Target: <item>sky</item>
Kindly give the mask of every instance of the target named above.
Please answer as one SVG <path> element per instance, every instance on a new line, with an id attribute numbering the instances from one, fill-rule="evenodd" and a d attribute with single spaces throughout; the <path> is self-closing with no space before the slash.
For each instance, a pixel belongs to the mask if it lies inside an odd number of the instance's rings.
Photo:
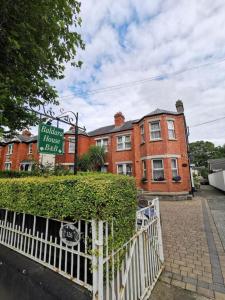
<path id="1" fill-rule="evenodd" d="M 122 111 L 126 120 L 137 119 L 157 108 L 175 110 L 175 103 L 178 98 L 183 100 L 187 122 L 190 127 L 190 141 L 203 140 L 213 141 L 217 145 L 225 145 L 225 119 L 197 127 L 192 126 L 225 116 L 225 4 L 224 0 L 119 0 L 82 0 L 81 12 L 82 24 L 80 31 L 86 46 L 85 51 L 78 51 L 78 58 L 83 61 L 82 69 L 76 69 L 67 64 L 65 71 L 65 78 L 54 83 L 59 93 L 61 107 L 79 112 L 80 120 L 80 125 L 84 125 L 88 131 L 107 125 L 113 124 L 113 117 L 116 112 Z M 113 86 L 117 87 L 102 90 Z"/>

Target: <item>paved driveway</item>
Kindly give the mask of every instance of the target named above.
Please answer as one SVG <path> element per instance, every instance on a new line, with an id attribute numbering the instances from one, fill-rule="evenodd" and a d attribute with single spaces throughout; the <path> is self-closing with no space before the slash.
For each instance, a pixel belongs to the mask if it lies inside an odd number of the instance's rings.
<path id="1" fill-rule="evenodd" d="M 219 234 L 224 250 L 225 250 L 225 193 L 221 192 L 222 191 L 217 190 L 210 186 L 203 186 L 202 185 L 201 190 L 198 194 L 198 195 L 207 199 L 209 207 L 211 212 Z"/>
<path id="2" fill-rule="evenodd" d="M 150 299 L 155 300 L 164 300 L 166 291 L 171 292 L 170 299 L 200 299 L 200 297 L 205 297 L 211 299 L 225 300 L 225 252 L 223 247 L 222 238 L 225 228 L 221 224 L 224 220 L 225 205 L 223 201 L 225 195 L 209 187 L 204 186 L 201 192 L 197 194 L 193 200 L 185 201 L 161 201 L 160 205 L 162 220 L 162 226 L 163 240 L 165 259 L 165 269 L 161 277 L 161 283 L 158 284 Z M 174 287 L 171 289 L 159 288 L 162 284 Z M 179 288 L 186 290 L 185 294 L 179 296 Z"/>

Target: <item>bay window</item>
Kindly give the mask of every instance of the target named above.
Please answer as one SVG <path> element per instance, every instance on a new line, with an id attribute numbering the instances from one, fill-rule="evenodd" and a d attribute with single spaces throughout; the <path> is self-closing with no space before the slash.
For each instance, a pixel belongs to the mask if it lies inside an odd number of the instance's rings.
<path id="1" fill-rule="evenodd" d="M 145 141 L 145 136 L 144 125 L 141 125 L 140 128 L 141 139 L 141 143 L 144 143 Z"/>
<path id="2" fill-rule="evenodd" d="M 150 123 L 150 138 L 152 141 L 156 140 L 160 140 L 161 138 L 161 132 L 160 121 L 153 121 L 151 122 Z"/>
<path id="3" fill-rule="evenodd" d="M 178 176 L 179 176 L 178 167 L 178 162 L 176 158 L 172 158 L 174 159 L 171 159 L 171 164 L 172 174 L 172 178 L 174 178 Z"/>
<path id="4" fill-rule="evenodd" d="M 175 130 L 174 121 L 172 120 L 167 120 L 168 134 L 169 139 L 174 139 L 176 138 L 175 134 Z"/>
<path id="5" fill-rule="evenodd" d="M 163 160 L 161 159 L 153 159 L 152 162 L 152 170 L 153 180 L 156 181 L 161 181 L 165 180 L 164 175 L 164 169 Z"/>

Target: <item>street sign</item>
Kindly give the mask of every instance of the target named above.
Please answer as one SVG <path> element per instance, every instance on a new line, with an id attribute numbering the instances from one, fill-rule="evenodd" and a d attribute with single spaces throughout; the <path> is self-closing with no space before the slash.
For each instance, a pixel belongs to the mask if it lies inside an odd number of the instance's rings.
<path id="1" fill-rule="evenodd" d="M 40 124 L 39 126 L 38 141 L 38 149 L 39 153 L 58 155 L 62 155 L 63 153 L 63 147 L 64 131 L 63 129 L 48 125 L 44 124 Z"/>
<path id="2" fill-rule="evenodd" d="M 61 239 L 63 243 L 67 245 L 68 246 L 74 246 L 78 245 L 78 244 L 80 240 L 80 233 L 76 227 L 72 224 L 68 224 L 61 226 L 59 233 Z"/>

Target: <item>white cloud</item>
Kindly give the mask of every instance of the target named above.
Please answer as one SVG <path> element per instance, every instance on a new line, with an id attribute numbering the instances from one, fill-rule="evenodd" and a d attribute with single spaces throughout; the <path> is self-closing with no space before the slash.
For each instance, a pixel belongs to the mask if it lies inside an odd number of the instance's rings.
<path id="1" fill-rule="evenodd" d="M 136 119 L 158 107 L 171 110 L 175 109 L 175 101 L 179 98 L 183 99 L 187 120 L 189 125 L 205 122 L 225 115 L 225 63 L 207 66 L 158 81 L 152 81 L 108 92 L 95 94 L 84 97 L 78 93 L 75 97 L 71 92 L 71 88 L 78 90 L 84 87 L 88 90 L 91 90 L 128 82 L 185 69 L 193 66 L 218 60 L 225 56 L 224 30 L 225 24 L 225 4 L 223 0 L 184 0 L 180 1 L 170 0 L 153 0 L 149 1 L 129 0 L 82 0 L 82 11 L 83 25 L 81 31 L 86 42 L 86 50 L 78 53 L 84 63 L 82 70 L 76 70 L 67 65 L 65 73 L 65 79 L 55 83 L 61 96 L 72 96 L 62 98 L 61 103 L 65 108 L 69 108 L 80 113 L 82 123 L 90 130 L 113 123 L 113 114 L 118 111 L 123 111 L 127 119 Z M 192 127 L 190 141 L 202 139 L 210 140 L 218 144 L 225 144 L 225 119 L 199 127 Z"/>

